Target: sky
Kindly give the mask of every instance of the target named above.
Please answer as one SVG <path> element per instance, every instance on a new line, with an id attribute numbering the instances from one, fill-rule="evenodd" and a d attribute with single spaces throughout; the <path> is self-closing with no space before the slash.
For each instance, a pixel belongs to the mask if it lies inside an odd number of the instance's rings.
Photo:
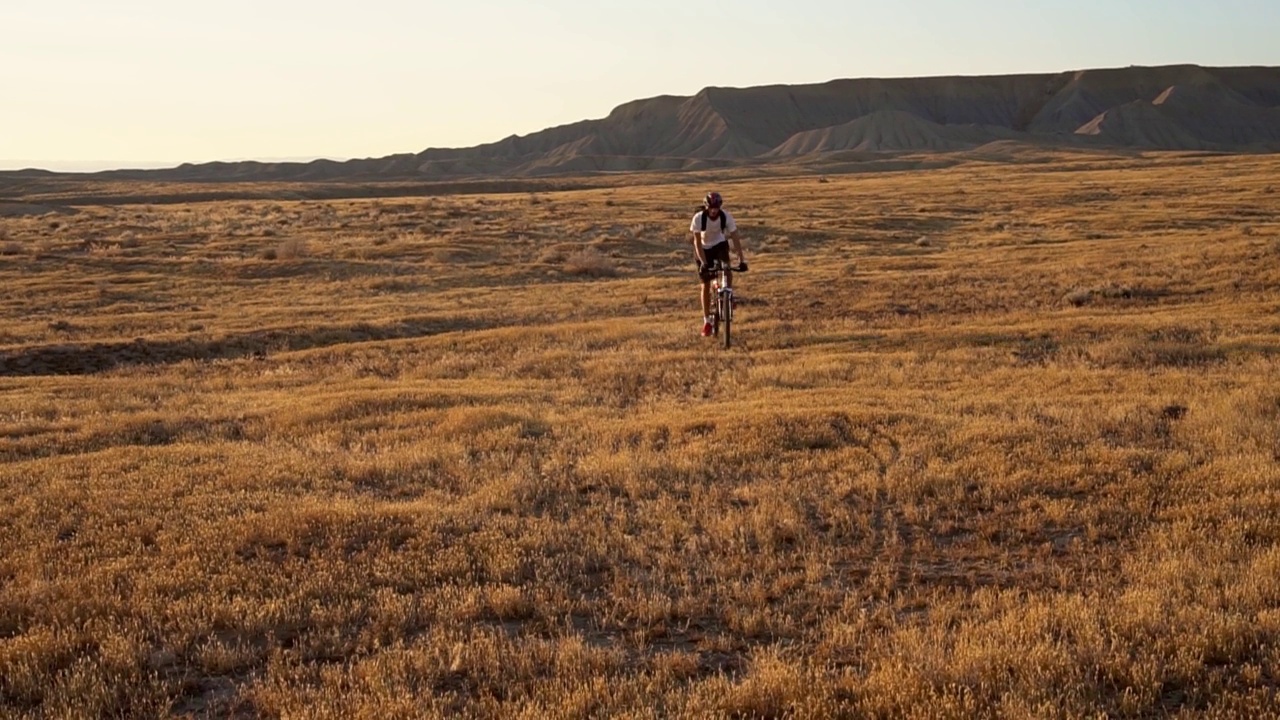
<path id="1" fill-rule="evenodd" d="M 692 95 L 704 87 L 815 83 L 841 78 L 1057 72 L 1087 68 L 1190 63 L 1205 65 L 1280 65 L 1280 0 L 755 0 L 736 2 L 537 0 L 224 0 L 214 3 L 161 0 L 3 0 L 0 4 L 0 170 L 28 167 L 67 170 L 168 166 L 217 160 L 379 157 L 437 147 L 466 147 L 605 115 L 622 102 L 661 95 Z"/>

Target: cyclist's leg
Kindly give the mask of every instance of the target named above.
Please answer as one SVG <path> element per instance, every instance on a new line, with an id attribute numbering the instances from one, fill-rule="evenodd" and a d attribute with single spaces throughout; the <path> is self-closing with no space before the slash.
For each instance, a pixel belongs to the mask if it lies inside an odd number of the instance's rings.
<path id="1" fill-rule="evenodd" d="M 704 319 L 711 315 L 712 297 L 711 285 L 714 277 L 711 273 L 700 270 L 699 269 L 700 291 L 700 298 L 702 313 Z M 709 264 L 711 258 L 710 252 L 704 249 L 704 256 Z"/>

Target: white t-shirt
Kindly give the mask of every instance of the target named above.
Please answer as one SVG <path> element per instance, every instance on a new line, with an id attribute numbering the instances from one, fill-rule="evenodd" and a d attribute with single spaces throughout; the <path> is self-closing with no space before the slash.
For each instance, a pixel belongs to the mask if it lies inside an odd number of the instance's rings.
<path id="1" fill-rule="evenodd" d="M 705 210 L 695 214 L 691 222 L 690 231 L 699 234 L 702 248 L 708 249 L 726 241 L 726 233 L 736 231 L 736 225 L 732 216 L 722 208 L 719 212 L 724 216 L 724 231 L 721 230 L 721 217 L 707 217 L 706 228 L 705 232 L 702 231 L 702 217 Z"/>

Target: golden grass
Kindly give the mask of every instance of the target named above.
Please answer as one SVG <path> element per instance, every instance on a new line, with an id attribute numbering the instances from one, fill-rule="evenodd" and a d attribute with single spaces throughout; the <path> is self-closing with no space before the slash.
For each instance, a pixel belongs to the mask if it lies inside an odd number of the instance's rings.
<path id="1" fill-rule="evenodd" d="M 994 166 L 858 176 L 748 178 L 720 184 L 749 241 L 732 352 L 696 337 L 697 297 L 684 228 L 704 184 L 686 178 L 617 188 L 373 199 L 81 205 L 74 216 L 0 218 L 0 716 L 21 717 L 590 717 L 1274 717 L 1280 676 L 1280 208 L 1271 189 L 1280 158 L 1163 158 L 1130 161 Z"/>

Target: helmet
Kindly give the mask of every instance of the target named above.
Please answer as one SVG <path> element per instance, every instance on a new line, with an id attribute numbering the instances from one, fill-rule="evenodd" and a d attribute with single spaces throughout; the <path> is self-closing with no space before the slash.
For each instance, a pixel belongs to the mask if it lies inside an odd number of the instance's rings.
<path id="1" fill-rule="evenodd" d="M 704 199 L 704 207 L 709 208 L 719 208 L 723 202 L 722 196 L 718 192 L 712 191 L 707 193 Z"/>

